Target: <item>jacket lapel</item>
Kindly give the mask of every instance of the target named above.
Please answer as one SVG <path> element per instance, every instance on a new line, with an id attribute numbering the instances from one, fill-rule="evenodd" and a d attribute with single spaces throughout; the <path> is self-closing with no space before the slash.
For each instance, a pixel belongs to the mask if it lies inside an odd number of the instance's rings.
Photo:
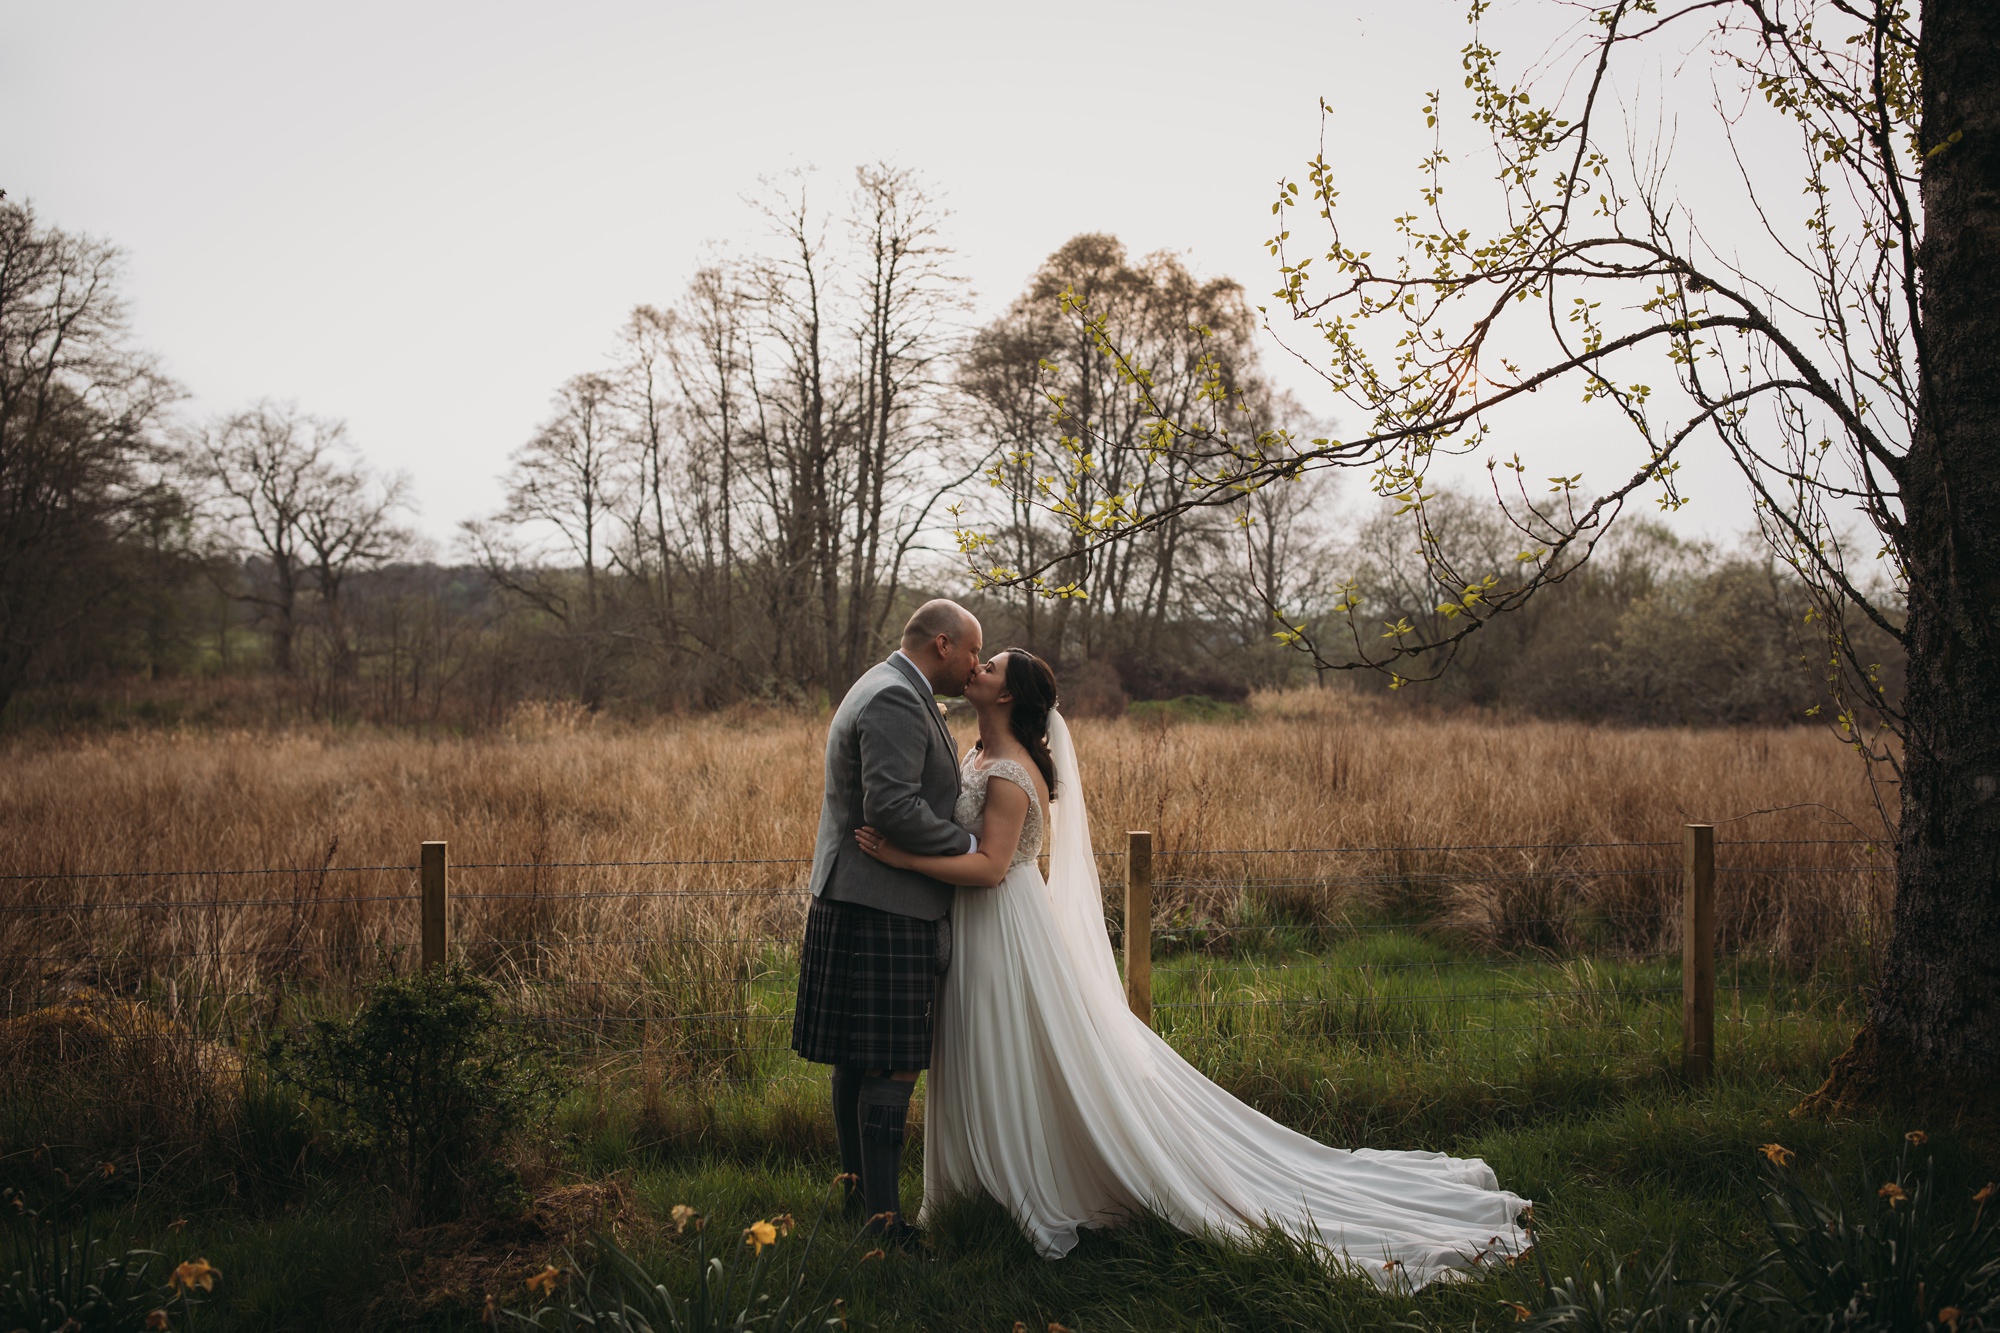
<path id="1" fill-rule="evenodd" d="M 926 711 L 943 742 L 947 756 L 955 760 L 955 749 L 952 738 L 935 701 L 935 695 L 929 683 L 911 662 L 899 654 L 893 654 L 888 660 L 917 692 Z M 956 762 L 953 766 L 956 774 Z"/>

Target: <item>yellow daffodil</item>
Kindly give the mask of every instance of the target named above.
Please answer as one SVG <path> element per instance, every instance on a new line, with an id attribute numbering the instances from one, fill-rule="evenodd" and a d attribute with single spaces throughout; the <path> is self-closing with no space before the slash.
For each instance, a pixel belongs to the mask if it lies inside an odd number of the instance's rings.
<path id="1" fill-rule="evenodd" d="M 1028 1326 L 1022 1321 L 1017 1320 L 1013 1327 L 1012 1333 L 1029 1333 Z"/>
<path id="2" fill-rule="evenodd" d="M 1767 1143 L 1758 1150 L 1763 1153 L 1771 1163 L 1782 1168 L 1789 1166 L 1795 1155 L 1792 1151 L 1780 1144 L 1774 1143 Z"/>
<path id="3" fill-rule="evenodd" d="M 881 1259 L 885 1258 L 885 1251 L 879 1248 L 868 1250 L 861 1258 L 859 1262 L 864 1263 L 873 1260 Z"/>
<path id="4" fill-rule="evenodd" d="M 1939 1308 L 1935 1315 L 1936 1322 L 1950 1329 L 1956 1333 L 1962 1312 L 1958 1306 L 1945 1306 Z"/>
<path id="5" fill-rule="evenodd" d="M 147 1316 L 144 1327 L 150 1333 L 157 1333 L 170 1327 L 167 1312 L 163 1309 L 154 1309 Z"/>
<path id="6" fill-rule="evenodd" d="M 1057 1322 L 1051 1322 L 1047 1327 L 1047 1333 L 1071 1333 L 1066 1327 Z"/>
<path id="7" fill-rule="evenodd" d="M 495 1298 L 492 1293 L 486 1293 L 484 1300 L 481 1316 L 481 1325 L 492 1326 L 497 1325 L 498 1307 Z"/>
<path id="8" fill-rule="evenodd" d="M 744 1230 L 743 1236 L 745 1243 L 753 1248 L 754 1253 L 761 1254 L 762 1249 L 774 1243 L 777 1238 L 777 1230 L 770 1221 L 759 1220 Z"/>
<path id="9" fill-rule="evenodd" d="M 671 1217 L 675 1225 L 677 1233 L 684 1233 L 690 1223 L 698 1223 L 701 1215 L 693 1207 L 683 1204 L 677 1204 L 671 1208 Z"/>
<path id="10" fill-rule="evenodd" d="M 793 1231 L 796 1225 L 793 1215 L 789 1213 L 781 1213 L 771 1218 L 771 1223 L 776 1229 L 779 1236 L 788 1237 Z"/>
<path id="11" fill-rule="evenodd" d="M 192 1290 L 198 1287 L 205 1291 L 213 1291 L 215 1278 L 221 1274 L 204 1257 L 178 1264 L 170 1278 L 170 1285 L 181 1289 Z"/>
<path id="12" fill-rule="evenodd" d="M 544 1297 L 553 1295 L 559 1283 L 560 1277 L 559 1268 L 549 1264 L 539 1273 L 527 1279 L 526 1286 L 530 1292 Z"/>
<path id="13" fill-rule="evenodd" d="M 1524 1305 L 1516 1302 L 1504 1302 L 1505 1307 L 1510 1310 L 1516 1321 L 1526 1321 L 1532 1318 L 1532 1311 Z"/>
<path id="14" fill-rule="evenodd" d="M 1911 1130 L 1904 1135 L 1906 1141 L 1913 1146 L 1924 1146 L 1928 1141 L 1928 1134 L 1921 1130 Z"/>
<path id="15" fill-rule="evenodd" d="M 1899 1183 L 1890 1182 L 1885 1184 L 1878 1189 L 1878 1197 L 1887 1200 L 1893 1209 L 1908 1198 L 1907 1193 Z"/>
<path id="16" fill-rule="evenodd" d="M 1983 1206 L 1993 1198 L 1996 1194 L 2000 1194 L 2000 1184 L 1989 1182 L 1972 1196 L 1975 1203 Z"/>

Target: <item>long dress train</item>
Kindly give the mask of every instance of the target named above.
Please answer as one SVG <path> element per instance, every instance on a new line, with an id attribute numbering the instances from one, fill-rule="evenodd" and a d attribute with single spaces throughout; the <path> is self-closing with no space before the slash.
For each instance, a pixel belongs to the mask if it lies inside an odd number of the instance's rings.
<path id="1" fill-rule="evenodd" d="M 1186 1230 L 1242 1237 L 1259 1227 L 1276 1227 L 1365 1272 L 1386 1288 L 1411 1289 L 1527 1247 L 1516 1220 L 1528 1201 L 1504 1190 L 1486 1163 L 1433 1152 L 1335 1148 L 1288 1129 L 1235 1099 L 1204 1077 L 1127 1009 L 1108 938 L 1073 745 L 1061 716 L 1052 715 L 1050 736 L 1058 771 L 1048 880 L 1036 868 L 1046 823 L 1030 777 L 1018 763 L 967 760 L 958 820 L 977 828 L 989 781 L 1014 781 L 1030 793 L 1030 811 L 1015 862 L 999 887 L 959 890 L 953 912 L 954 959 L 939 988 L 926 1104 L 924 1218 L 953 1196 L 987 1193 L 1009 1209 L 1041 1255 L 1058 1258 L 1074 1247 L 1080 1227 L 1113 1225 L 1140 1209 L 1150 1210 Z"/>

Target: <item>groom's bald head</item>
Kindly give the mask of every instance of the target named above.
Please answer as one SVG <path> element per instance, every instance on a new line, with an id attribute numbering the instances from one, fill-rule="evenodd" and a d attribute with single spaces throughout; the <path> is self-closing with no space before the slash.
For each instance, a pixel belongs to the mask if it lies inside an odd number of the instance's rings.
<path id="1" fill-rule="evenodd" d="M 921 669 L 939 695 L 958 696 L 976 667 L 983 644 L 981 628 L 976 618 L 964 607 L 948 599 L 933 599 L 920 606 L 905 625 L 901 641 L 902 651 Z"/>
<path id="2" fill-rule="evenodd" d="M 905 652 L 929 643 L 941 634 L 956 643 L 978 628 L 977 620 L 961 605 L 949 599 L 940 598 L 928 601 L 919 607 L 906 624 L 902 634 L 901 645 Z"/>

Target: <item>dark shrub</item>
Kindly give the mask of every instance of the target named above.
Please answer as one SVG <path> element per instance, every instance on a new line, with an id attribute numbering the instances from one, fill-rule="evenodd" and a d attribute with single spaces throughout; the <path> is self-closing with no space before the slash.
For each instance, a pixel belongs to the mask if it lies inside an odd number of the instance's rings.
<path id="1" fill-rule="evenodd" d="M 507 1025 L 491 984 L 458 966 L 379 980 L 351 1021 L 322 1021 L 272 1040 L 266 1055 L 277 1077 L 332 1113 L 342 1137 L 363 1149 L 382 1153 L 417 1221 L 432 1221 L 456 1215 L 470 1204 L 494 1205 L 521 1198 L 519 1179 L 508 1158 L 526 1128 L 549 1110 L 564 1081 L 542 1045 Z"/>

